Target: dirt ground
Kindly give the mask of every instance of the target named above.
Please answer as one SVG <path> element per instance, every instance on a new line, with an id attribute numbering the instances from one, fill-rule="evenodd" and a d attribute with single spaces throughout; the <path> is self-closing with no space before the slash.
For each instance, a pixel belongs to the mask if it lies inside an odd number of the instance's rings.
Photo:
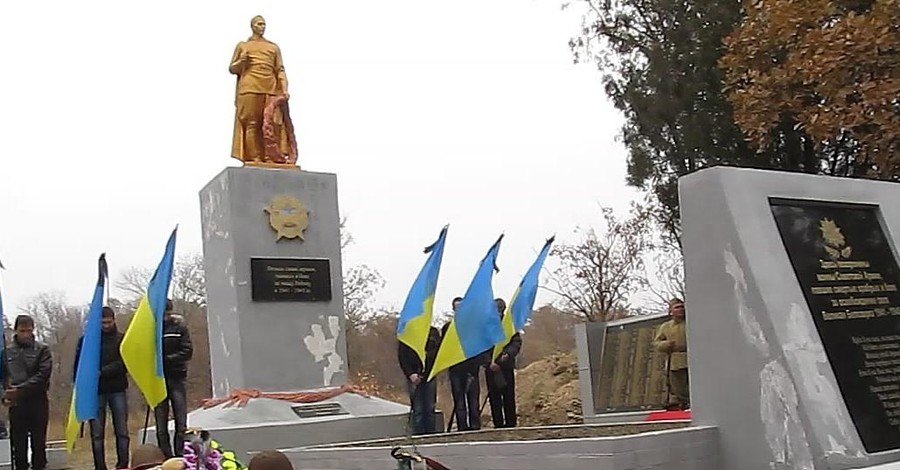
<path id="1" fill-rule="evenodd" d="M 520 426 L 535 426 L 583 423 L 578 381 L 577 359 L 573 353 L 553 355 L 531 364 L 517 372 L 516 379 L 517 402 L 519 422 Z"/>

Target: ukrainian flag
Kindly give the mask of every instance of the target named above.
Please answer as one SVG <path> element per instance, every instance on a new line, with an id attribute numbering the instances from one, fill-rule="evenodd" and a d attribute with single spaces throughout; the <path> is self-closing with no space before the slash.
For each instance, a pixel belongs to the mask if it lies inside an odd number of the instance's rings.
<path id="1" fill-rule="evenodd" d="M 425 349 L 429 333 L 433 312 L 434 297 L 440 269 L 448 227 L 446 225 L 442 230 L 437 241 L 425 249 L 425 253 L 430 254 L 414 283 L 408 295 L 398 320 L 397 331 L 398 340 L 414 349 L 424 364 L 426 354 Z"/>
<path id="2" fill-rule="evenodd" d="M 505 337 L 494 299 L 492 284 L 493 272 L 497 270 L 496 261 L 503 235 L 501 235 L 483 259 L 463 299 L 460 303 L 440 346 L 435 363 L 428 379 L 429 381 L 440 372 L 490 349 Z"/>
<path id="3" fill-rule="evenodd" d="M 70 453 L 74 448 L 76 439 L 78 435 L 81 423 L 97 418 L 99 410 L 98 390 L 100 374 L 102 319 L 103 299 L 108 272 L 105 254 L 101 254 L 98 263 L 98 278 L 82 336 L 80 354 L 77 361 L 75 378 L 71 402 L 66 429 L 66 446 Z"/>
<path id="4" fill-rule="evenodd" d="M 163 368 L 162 338 L 163 318 L 173 269 L 177 227 L 169 237 L 164 255 L 148 285 L 147 293 L 141 300 L 130 324 L 124 335 L 120 348 L 121 354 L 127 370 L 142 393 L 150 407 L 154 408 L 166 398 L 167 394 Z"/>
<path id="5" fill-rule="evenodd" d="M 535 261 L 525 274 L 507 307 L 502 320 L 505 336 L 503 340 L 495 345 L 492 358 L 496 359 L 515 334 L 524 327 L 533 310 L 539 283 L 540 272 L 555 237 L 550 237 L 545 244 Z"/>

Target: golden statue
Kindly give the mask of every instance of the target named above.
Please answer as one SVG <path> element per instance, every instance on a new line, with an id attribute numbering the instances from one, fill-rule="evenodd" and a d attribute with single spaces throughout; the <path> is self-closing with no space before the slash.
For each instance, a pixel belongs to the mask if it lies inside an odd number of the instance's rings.
<path id="1" fill-rule="evenodd" d="M 235 99 L 235 117 L 232 152 L 232 157 L 241 160 L 247 165 L 270 166 L 295 166 L 297 158 L 297 148 L 288 107 L 288 85 L 280 49 L 276 44 L 263 37 L 266 25 L 263 16 L 256 16 L 251 21 L 252 36 L 236 46 L 229 68 L 229 72 L 237 76 Z"/>

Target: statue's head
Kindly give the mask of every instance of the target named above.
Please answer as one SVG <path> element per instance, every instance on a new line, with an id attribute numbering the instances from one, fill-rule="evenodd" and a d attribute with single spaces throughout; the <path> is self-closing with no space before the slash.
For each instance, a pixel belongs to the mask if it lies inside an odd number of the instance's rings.
<path id="1" fill-rule="evenodd" d="M 254 34 L 261 36 L 263 36 L 265 32 L 266 24 L 265 19 L 261 15 L 257 15 L 251 19 L 251 28 Z"/>

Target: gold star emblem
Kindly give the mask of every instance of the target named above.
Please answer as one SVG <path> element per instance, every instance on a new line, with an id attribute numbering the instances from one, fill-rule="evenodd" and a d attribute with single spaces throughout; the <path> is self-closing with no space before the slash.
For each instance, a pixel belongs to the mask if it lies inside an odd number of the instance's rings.
<path id="1" fill-rule="evenodd" d="M 269 222 L 271 226 L 277 234 L 276 241 L 285 238 L 291 239 L 296 238 L 304 239 L 303 233 L 308 226 L 309 220 L 309 211 L 300 200 L 291 195 L 279 195 L 274 197 L 264 209 L 269 216 Z"/>

